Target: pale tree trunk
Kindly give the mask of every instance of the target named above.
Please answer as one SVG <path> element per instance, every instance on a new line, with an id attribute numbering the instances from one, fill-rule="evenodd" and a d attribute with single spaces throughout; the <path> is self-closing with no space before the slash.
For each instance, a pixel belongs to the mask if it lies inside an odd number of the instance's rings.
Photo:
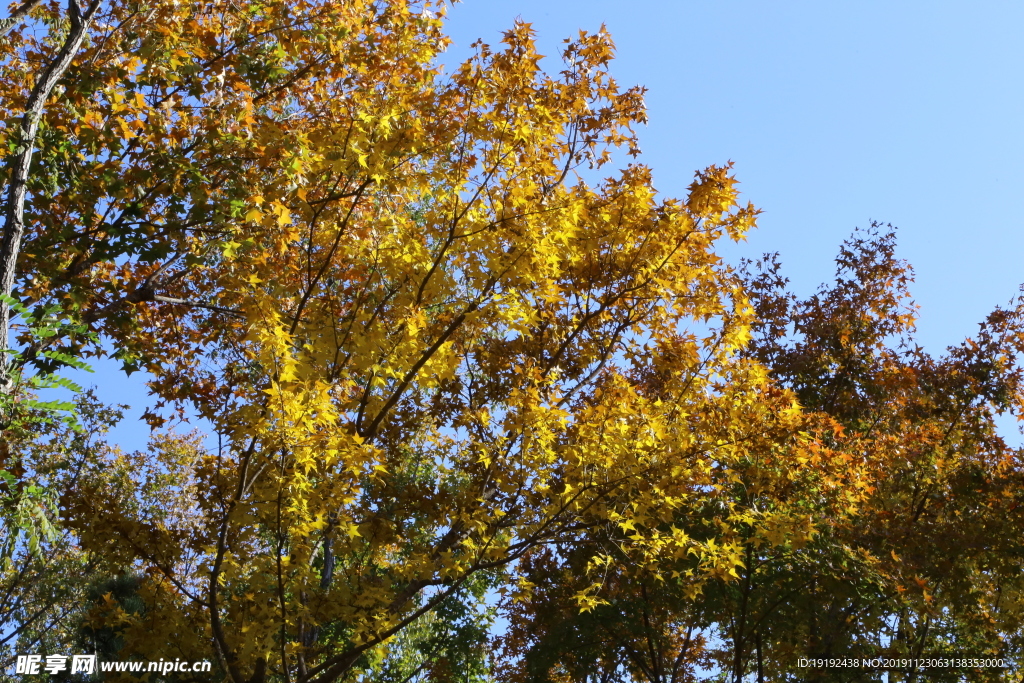
<path id="1" fill-rule="evenodd" d="M 15 132 L 16 148 L 8 160 L 7 179 L 8 183 L 2 237 L 0 244 L 0 293 L 11 296 L 15 279 L 17 262 L 24 230 L 24 209 L 31 164 L 38 127 L 47 102 L 57 84 L 67 71 L 87 34 L 89 25 L 99 6 L 99 0 L 91 0 L 83 11 L 75 0 L 68 0 L 67 10 L 71 28 L 57 54 L 40 73 L 27 101 L 19 127 Z M 0 38 L 7 33 L 41 1 L 27 0 L 7 19 L 0 22 Z M 8 304 L 0 300 L 0 350 L 10 348 L 9 332 L 11 312 Z M 12 387 L 10 355 L 0 352 L 0 394 L 10 393 Z"/>

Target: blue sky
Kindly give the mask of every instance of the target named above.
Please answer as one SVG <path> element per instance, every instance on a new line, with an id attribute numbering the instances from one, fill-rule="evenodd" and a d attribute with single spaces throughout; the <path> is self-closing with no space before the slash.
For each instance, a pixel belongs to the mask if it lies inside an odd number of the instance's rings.
<path id="1" fill-rule="evenodd" d="M 1024 187 L 1024 94 L 1019 73 L 1024 62 L 1024 2 L 831 2 L 727 0 L 712 2 L 637 0 L 467 0 L 449 10 L 449 31 L 456 43 L 446 61 L 454 63 L 477 37 L 495 45 L 518 16 L 534 25 L 547 70 L 558 70 L 561 41 L 581 28 L 594 31 L 605 23 L 618 46 L 612 71 L 621 85 L 646 84 L 650 123 L 640 131 L 644 162 L 653 168 L 656 185 L 667 196 L 683 196 L 695 169 L 732 160 L 745 197 L 763 210 L 759 227 L 745 244 L 721 250 L 728 261 L 777 250 L 798 294 L 807 294 L 833 275 L 835 250 L 854 228 L 876 219 L 899 227 L 899 254 L 916 268 L 915 299 L 920 306 L 919 341 L 935 354 L 965 338 L 994 306 L 1007 303 L 1024 280 L 1024 234 L 1018 197 Z M 108 372 L 84 380 L 101 382 L 105 398 L 138 403 L 145 395 L 139 383 Z M 133 420 L 118 431 L 139 446 L 145 439 Z"/>

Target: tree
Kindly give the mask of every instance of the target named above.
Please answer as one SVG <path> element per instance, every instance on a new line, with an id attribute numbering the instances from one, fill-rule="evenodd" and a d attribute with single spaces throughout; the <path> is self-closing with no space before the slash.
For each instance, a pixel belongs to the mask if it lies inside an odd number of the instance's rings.
<path id="1" fill-rule="evenodd" d="M 895 257 L 895 233 L 875 224 L 846 242 L 839 253 L 836 282 L 804 300 L 788 292 L 776 256 L 745 267 L 745 288 L 759 316 L 743 354 L 769 368 L 776 392 L 792 392 L 804 410 L 801 439 L 790 436 L 752 447 L 749 458 L 731 461 L 713 482 L 719 501 L 710 495 L 680 507 L 663 528 L 722 538 L 723 522 L 734 521 L 733 541 L 742 560 L 733 573 L 707 576 L 694 556 L 663 557 L 656 565 L 647 563 L 641 542 L 598 527 L 551 550 L 534 551 L 523 564 L 530 581 L 546 586 L 536 600 L 509 604 L 510 630 L 502 639 L 506 655 L 501 680 L 540 682 L 567 680 L 670 682 L 689 680 L 701 670 L 717 672 L 718 680 L 881 681 L 879 669 L 800 669 L 799 658 L 889 657 L 908 658 L 959 653 L 1002 657 L 1021 667 L 1021 492 L 1024 452 L 1008 447 L 996 431 L 994 416 L 1004 411 L 1020 415 L 1023 312 L 1020 299 L 988 316 L 977 336 L 934 360 L 913 342 L 914 308 L 907 289 L 913 273 Z M 595 614 L 574 614 L 571 590 L 595 559 L 613 551 L 619 558 L 606 574 Z M 1004 669 L 929 669 L 928 680 L 1005 681 Z M 922 671 L 890 671 L 889 680 L 921 681 Z"/>
<path id="2" fill-rule="evenodd" d="M 110 552 L 91 552 L 82 546 L 83 537 L 69 529 L 67 502 L 101 489 L 110 503 L 121 509 L 133 510 L 156 522 L 173 520 L 179 525 L 187 523 L 190 464 L 198 454 L 198 435 L 155 434 L 147 451 L 125 453 L 104 440 L 109 429 L 121 419 L 121 409 L 101 405 L 89 391 L 76 398 L 80 426 L 59 422 L 44 423 L 36 432 L 8 430 L 4 465 L 12 474 L 4 484 L 3 560 L 0 564 L 0 622 L 6 626 L 0 640 L 0 664 L 5 670 L 13 666 L 16 653 L 66 654 L 70 651 L 114 654 L 119 638 L 110 627 L 91 628 L 92 609 L 115 617 L 109 606 L 114 602 L 138 612 L 142 608 L 135 593 L 141 579 L 133 574 L 130 561 Z M 43 500 L 35 500 L 24 493 L 31 489 L 42 492 Z M 48 500 L 53 494 L 62 500 Z"/>
<path id="3" fill-rule="evenodd" d="M 831 657 L 851 652 L 889 652 L 900 655 L 955 652 L 1001 655 L 1021 666 L 1021 498 L 1024 452 L 1008 447 L 996 429 L 996 414 L 1022 415 L 1021 358 L 1024 347 L 1024 301 L 1017 299 L 986 317 L 977 335 L 934 359 L 913 342 L 914 309 L 907 289 L 913 272 L 894 256 L 895 233 L 878 225 L 850 239 L 839 252 L 836 283 L 803 301 L 785 293 L 776 262 L 765 260 L 757 277 L 751 274 L 749 291 L 764 321 L 748 351 L 771 367 L 780 384 L 792 388 L 807 409 L 826 413 L 842 427 L 832 442 L 871 469 L 869 496 L 854 514 L 823 529 L 823 538 L 845 562 L 819 562 L 802 573 L 807 588 L 777 616 L 776 638 L 788 647 Z M 969 680 L 1002 680 L 1005 672 L 991 669 L 972 672 Z M 935 680 L 959 680 L 960 672 L 929 673 Z M 898 680 L 918 680 L 919 671 L 892 675 Z M 818 681 L 837 672 L 818 672 Z"/>
<path id="4" fill-rule="evenodd" d="M 757 212 L 741 206 L 727 165 L 699 172 L 685 201 L 657 198 L 648 168 L 632 163 L 607 179 L 597 177 L 618 149 L 638 155 L 632 126 L 645 120 L 641 89 L 620 90 L 606 70 L 614 47 L 604 31 L 568 42 L 560 75 L 542 73 L 529 25 L 516 24 L 497 51 L 479 42 L 473 58 L 444 75 L 437 63 L 445 44 L 439 3 L 390 1 L 232 3 L 132 2 L 98 5 L 92 22 L 99 30 L 68 64 L 61 93 L 40 116 L 35 171 L 25 181 L 25 228 L 14 290 L 25 306 L 59 303 L 63 312 L 107 337 L 128 369 L 145 368 L 159 403 L 148 415 L 154 425 L 165 419 L 161 409 L 187 405 L 213 425 L 217 449 L 183 463 L 191 514 L 166 517 L 100 488 L 77 487 L 62 499 L 64 519 L 87 553 L 101 553 L 147 577 L 133 589 L 146 608 L 115 614 L 121 657 L 215 659 L 228 681 L 336 681 L 374 669 L 395 639 L 424 624 L 486 572 L 509 571 L 531 550 L 610 526 L 631 534 L 649 564 L 667 552 L 697 557 L 701 575 L 725 576 L 741 566 L 737 522 L 721 507 L 700 538 L 658 527 L 683 504 L 715 497 L 709 487 L 755 449 L 793 431 L 804 419 L 790 396 L 772 389 L 761 366 L 738 357 L 752 314 L 737 280 L 712 251 L 716 239 L 743 236 Z M 0 98 L 17 103 L 23 85 L 12 74 L 46 53 L 46 44 L 25 31 L 7 47 Z M 599 574 L 573 594 L 583 608 L 598 605 Z M 60 32 L 55 6 L 34 14 Z M 74 339 L 67 355 L 99 352 Z"/>

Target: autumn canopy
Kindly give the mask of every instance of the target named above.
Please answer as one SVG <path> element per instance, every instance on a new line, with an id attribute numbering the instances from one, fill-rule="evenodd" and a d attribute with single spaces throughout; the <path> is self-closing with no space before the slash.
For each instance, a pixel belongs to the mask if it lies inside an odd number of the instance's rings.
<path id="1" fill-rule="evenodd" d="M 0 573 L 3 667 L 22 654 L 96 653 L 101 661 L 209 660 L 215 672 L 158 679 L 317 683 L 340 681 L 691 681 L 716 672 L 725 680 L 852 680 L 797 668 L 798 657 L 969 652 L 1022 660 L 1021 456 L 995 433 L 993 414 L 1022 409 L 1019 362 L 1024 307 L 993 312 L 977 337 L 936 360 L 914 346 L 909 267 L 895 258 L 893 234 L 881 225 L 857 233 L 841 248 L 836 282 L 805 301 L 787 292 L 776 261 L 725 265 L 714 246 L 753 229 L 757 210 L 740 203 L 730 163 L 699 170 L 683 199 L 660 196 L 640 159 L 634 129 L 645 120 L 642 88 L 620 88 L 608 71 L 614 48 L 607 33 L 582 33 L 566 43 L 559 72 L 542 71 L 529 24 L 518 23 L 494 47 L 479 42 L 465 64 L 445 64 L 444 3 L 365 0 L 29 2 L 0 24 L 0 136 L 6 164 L 2 253 L 2 427 L 3 566 Z M 150 449 L 126 453 L 103 436 L 119 413 L 84 391 L 67 405 L 65 372 L 103 354 L 149 376 Z M 180 415 L 200 416 L 203 433 L 181 428 Z M 1003 680 L 995 669 L 967 672 L 971 680 Z"/>

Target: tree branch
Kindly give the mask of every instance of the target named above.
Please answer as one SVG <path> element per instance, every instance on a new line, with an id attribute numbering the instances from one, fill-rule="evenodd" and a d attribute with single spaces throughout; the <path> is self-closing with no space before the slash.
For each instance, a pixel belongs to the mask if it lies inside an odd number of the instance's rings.
<path id="1" fill-rule="evenodd" d="M 89 24 L 99 6 L 99 0 L 92 0 L 83 14 L 75 0 L 68 0 L 68 13 L 71 25 L 70 31 L 54 60 L 44 69 L 31 92 L 19 127 L 16 133 L 17 147 L 9 162 L 7 197 L 2 240 L 0 244 L 0 293 L 10 296 L 13 289 L 17 262 L 24 230 L 24 212 L 30 168 L 39 126 L 46 103 L 57 84 L 71 65 L 87 33 Z M 0 349 L 9 348 L 10 306 L 0 300 Z M 10 361 L 7 354 L 0 353 L 0 393 L 10 392 Z M 33 7 L 24 5 L 15 14 L 23 8 L 25 14 Z"/>
<path id="2" fill-rule="evenodd" d="M 36 7 L 41 3 L 41 0 L 27 0 L 22 5 L 12 12 L 11 16 L 0 21 L 0 37 L 4 36 L 11 31 L 18 22 L 26 16 Z"/>

